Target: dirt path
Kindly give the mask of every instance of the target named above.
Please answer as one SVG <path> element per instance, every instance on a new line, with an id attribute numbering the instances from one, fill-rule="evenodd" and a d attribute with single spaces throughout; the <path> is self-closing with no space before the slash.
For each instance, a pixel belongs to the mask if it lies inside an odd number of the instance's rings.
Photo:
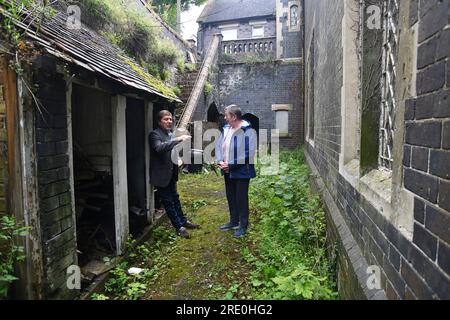
<path id="1" fill-rule="evenodd" d="M 245 288 L 245 275 L 248 267 L 241 257 L 241 249 L 248 246 L 247 239 L 235 239 L 232 232 L 223 232 L 217 228 L 228 221 L 228 209 L 224 189 L 223 178 L 213 174 L 208 176 L 200 175 L 184 175 L 178 185 L 179 192 L 185 209 L 189 218 L 202 226 L 200 230 L 191 231 L 191 239 L 183 239 L 178 237 L 172 244 L 161 267 L 161 273 L 149 292 L 145 295 L 145 299 L 216 299 L 231 298 L 238 287 Z"/>

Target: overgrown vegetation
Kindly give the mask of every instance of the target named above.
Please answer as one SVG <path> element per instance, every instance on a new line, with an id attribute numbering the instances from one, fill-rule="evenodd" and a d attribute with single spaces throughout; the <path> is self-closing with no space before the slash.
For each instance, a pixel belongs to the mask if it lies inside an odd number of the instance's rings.
<path id="1" fill-rule="evenodd" d="M 207 81 L 204 86 L 204 92 L 205 96 L 209 96 L 212 92 L 213 91 L 213 87 L 212 84 Z"/>
<path id="2" fill-rule="evenodd" d="M 6 54 L 9 60 L 10 67 L 20 76 L 22 75 L 25 65 L 29 65 L 41 52 L 32 43 L 24 39 L 24 31 L 15 26 L 17 22 L 22 22 L 28 25 L 31 18 L 38 26 L 44 20 L 54 16 L 56 12 L 46 1 L 32 0 L 0 0 L 0 40 L 4 40 L 8 45 L 0 47 L 0 54 Z M 31 11 L 34 16 L 29 16 Z"/>
<path id="3" fill-rule="evenodd" d="M 162 18 L 169 24 L 172 28 L 177 29 L 177 23 L 176 19 L 177 15 L 177 0 L 150 0 L 151 4 Z M 197 6 L 203 4 L 208 0 L 181 0 L 181 11 L 185 11 L 189 10 L 192 5 L 196 5 Z"/>
<path id="4" fill-rule="evenodd" d="M 161 34 L 161 26 L 151 15 L 142 10 L 137 9 L 134 0 L 78 0 L 84 7 L 83 14 L 88 15 L 84 19 L 85 23 L 93 27 L 130 56 L 136 59 L 137 62 L 146 68 L 149 73 L 163 81 L 167 81 L 171 74 L 170 69 L 177 66 L 180 71 L 184 70 L 184 60 L 181 51 L 171 42 L 163 38 Z"/>
<path id="5" fill-rule="evenodd" d="M 255 297 L 259 299 L 333 299 L 337 298 L 333 267 L 327 258 L 326 243 L 325 216 L 319 198 L 312 194 L 309 185 L 309 170 L 303 159 L 303 151 L 300 149 L 295 152 L 286 152 L 281 154 L 280 173 L 275 176 L 260 176 L 252 182 L 251 193 L 251 205 L 258 212 L 259 220 L 253 227 L 257 229 L 253 234 L 252 241 L 257 244 L 255 250 L 242 249 L 242 253 L 246 261 L 250 263 L 254 269 L 251 274 L 251 282 L 255 289 Z"/>
<path id="6" fill-rule="evenodd" d="M 274 55 L 270 54 L 262 52 L 263 53 L 257 53 L 241 55 L 237 54 L 221 53 L 220 59 L 220 63 L 225 64 L 244 63 L 250 65 L 264 64 L 265 65 L 273 65 L 276 61 Z"/>
<path id="7" fill-rule="evenodd" d="M 104 293 L 91 295 L 93 300 L 136 300 L 142 297 L 149 287 L 160 275 L 160 268 L 164 267 L 164 262 L 167 258 L 167 254 L 173 247 L 173 243 L 176 239 L 176 235 L 173 232 L 169 234 L 169 230 L 163 227 L 157 227 L 153 232 L 153 242 L 136 246 L 135 239 L 130 239 L 127 244 L 129 252 L 134 247 L 127 260 L 120 263 L 112 270 L 110 279 L 106 283 Z M 131 267 L 143 269 L 138 274 L 131 274 L 128 272 Z"/>
<path id="8" fill-rule="evenodd" d="M 203 228 L 194 232 L 189 240 L 177 238 L 170 224 L 165 224 L 154 231 L 154 240 L 137 248 L 127 261 L 116 268 L 103 293 L 96 295 L 93 299 L 314 299 L 337 299 L 333 262 L 327 259 L 326 247 L 325 218 L 319 199 L 311 193 L 309 186 L 309 171 L 303 160 L 302 149 L 294 152 L 286 152 L 281 155 L 280 175 L 274 176 L 260 176 L 251 183 L 251 223 L 248 235 L 242 239 L 235 239 L 232 232 L 219 231 L 218 226 L 228 221 L 229 217 L 222 177 L 213 173 L 181 175 L 179 189 L 185 213 Z M 128 267 L 138 267 L 144 269 L 139 275 L 128 275 Z"/>
<path id="9" fill-rule="evenodd" d="M 24 248 L 16 243 L 19 237 L 25 237 L 29 229 L 30 228 L 24 227 L 17 223 L 14 217 L 8 216 L 0 216 L 0 299 L 4 299 L 8 297 L 8 293 L 11 283 L 19 279 L 14 274 L 14 263 L 23 261 L 25 259 Z"/>

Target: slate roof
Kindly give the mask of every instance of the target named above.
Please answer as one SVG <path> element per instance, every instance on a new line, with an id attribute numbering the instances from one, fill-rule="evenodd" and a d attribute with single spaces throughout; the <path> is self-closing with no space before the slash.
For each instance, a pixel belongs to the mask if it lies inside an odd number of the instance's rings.
<path id="1" fill-rule="evenodd" d="M 16 21 L 16 25 L 24 31 L 26 35 L 37 43 L 46 51 L 50 54 L 64 60 L 123 84 L 173 101 L 181 102 L 177 96 L 163 83 L 158 79 L 149 74 L 131 58 L 118 48 L 112 45 L 108 40 L 86 26 L 82 24 L 80 29 L 69 29 L 67 26 L 68 17 L 66 13 L 58 11 L 57 15 L 49 19 L 43 19 L 39 24 L 39 19 L 32 19 L 32 16 L 24 23 Z M 7 14 L 0 5 L 0 13 Z"/>
<path id="2" fill-rule="evenodd" d="M 209 23 L 223 21 L 228 21 L 256 17 L 275 15 L 276 9 L 276 4 L 275 0 L 210 0 L 205 7 L 197 21 L 199 23 Z"/>

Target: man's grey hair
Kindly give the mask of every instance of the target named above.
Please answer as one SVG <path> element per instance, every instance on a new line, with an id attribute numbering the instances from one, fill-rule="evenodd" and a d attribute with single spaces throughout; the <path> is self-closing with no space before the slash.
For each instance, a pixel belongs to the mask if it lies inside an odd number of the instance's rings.
<path id="1" fill-rule="evenodd" d="M 236 117 L 238 120 L 242 120 L 242 111 L 240 107 L 236 105 L 232 104 L 234 105 L 230 105 L 225 108 L 225 112 L 227 112 L 232 115 L 236 116 Z"/>
<path id="2" fill-rule="evenodd" d="M 160 121 L 166 116 L 171 116 L 171 117 L 173 116 L 171 112 L 167 110 L 161 110 L 158 114 L 158 122 L 162 122 Z"/>

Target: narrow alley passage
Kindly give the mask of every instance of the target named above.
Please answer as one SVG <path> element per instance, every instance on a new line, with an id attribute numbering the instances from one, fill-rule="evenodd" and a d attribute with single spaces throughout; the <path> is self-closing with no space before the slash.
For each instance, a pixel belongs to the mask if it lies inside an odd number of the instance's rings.
<path id="1" fill-rule="evenodd" d="M 178 299 L 336 299 L 335 270 L 326 253 L 325 218 L 319 199 L 312 195 L 309 186 L 309 171 L 303 161 L 302 150 L 284 154 L 279 176 L 260 176 L 252 182 L 250 197 L 251 206 L 250 229 L 248 235 L 242 239 L 233 238 L 233 233 L 220 231 L 217 227 L 228 221 L 228 210 L 222 177 L 213 172 L 193 175 L 182 175 L 178 187 L 185 211 L 190 219 L 201 225 L 201 229 L 193 231 L 191 239 L 178 238 L 167 220 L 153 231 L 154 236 L 148 243 L 136 247 L 128 260 L 118 265 L 112 272 L 112 277 L 106 282 L 104 293 L 92 295 L 92 299 L 140 299 L 151 300 Z M 129 271 L 132 267 L 141 269 L 141 273 L 131 276 Z"/>

